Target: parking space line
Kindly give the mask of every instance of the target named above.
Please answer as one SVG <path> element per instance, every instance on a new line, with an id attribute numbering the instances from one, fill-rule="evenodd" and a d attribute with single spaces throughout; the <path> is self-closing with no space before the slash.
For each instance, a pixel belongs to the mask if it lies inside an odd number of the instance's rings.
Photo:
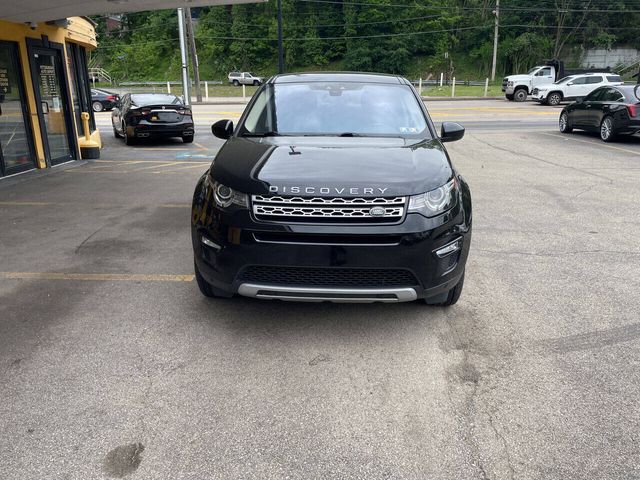
<path id="1" fill-rule="evenodd" d="M 88 274 L 84 273 L 66 273 L 44 272 L 0 272 L 0 278 L 9 279 L 24 279 L 47 280 L 68 280 L 91 281 L 122 281 L 155 282 L 192 282 L 194 279 L 194 275 L 153 274 L 123 274 L 101 273 Z"/>
<path id="2" fill-rule="evenodd" d="M 167 162 L 163 164 L 160 164 L 138 168 L 131 171 L 133 172 L 137 172 L 158 168 L 162 168 L 171 166 L 175 165 L 179 165 L 183 162 L 177 161 L 173 161 L 171 162 Z"/>
<path id="3" fill-rule="evenodd" d="M 596 141 L 594 142 L 586 140 L 582 140 L 574 137 L 563 135 L 548 133 L 540 133 L 543 135 L 550 136 L 566 140 L 569 140 L 581 143 L 583 143 L 598 147 L 606 148 L 633 154 L 636 155 L 640 155 L 640 151 L 636 151 L 623 148 L 611 145 L 605 144 L 601 142 Z"/>
<path id="4" fill-rule="evenodd" d="M 120 165 L 131 165 L 141 163 L 166 163 L 175 161 L 175 159 L 171 159 L 161 160 L 122 160 L 118 159 L 110 160 L 92 160 L 92 162 L 108 163 L 112 163 Z M 187 163 L 192 164 L 196 163 L 201 164 L 210 164 L 210 161 L 198 161 L 184 160 L 179 163 Z"/>
<path id="5" fill-rule="evenodd" d="M 182 166 L 174 169 L 158 171 L 151 173 L 158 174 L 164 174 L 178 172 L 191 169 L 198 168 L 204 168 L 204 166 L 200 164 L 196 165 Z"/>

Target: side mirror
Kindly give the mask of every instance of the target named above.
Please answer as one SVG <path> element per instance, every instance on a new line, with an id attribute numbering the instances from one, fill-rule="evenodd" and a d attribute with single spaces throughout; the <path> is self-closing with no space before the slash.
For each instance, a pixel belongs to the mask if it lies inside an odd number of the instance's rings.
<path id="1" fill-rule="evenodd" d="M 225 139 L 230 138 L 233 133 L 234 126 L 232 120 L 221 120 L 214 123 L 211 128 L 213 135 L 218 138 Z"/>
<path id="2" fill-rule="evenodd" d="M 443 122 L 441 128 L 441 136 L 440 138 L 442 142 L 448 142 L 455 141 L 459 140 L 463 138 L 466 129 L 459 124 L 452 122 Z"/>
<path id="3" fill-rule="evenodd" d="M 575 84 L 573 82 L 569 82 L 568 81 L 567 86 L 571 86 Z"/>

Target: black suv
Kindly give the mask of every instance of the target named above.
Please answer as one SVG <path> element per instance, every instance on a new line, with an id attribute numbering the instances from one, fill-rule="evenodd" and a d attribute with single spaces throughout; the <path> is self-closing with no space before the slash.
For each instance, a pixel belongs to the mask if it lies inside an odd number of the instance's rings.
<path id="1" fill-rule="evenodd" d="M 465 130 L 456 123 L 444 123 L 439 137 L 424 105 L 410 82 L 397 76 L 345 73 L 312 73 L 274 76 L 256 92 L 235 128 L 230 120 L 221 120 L 212 126 L 213 135 L 227 140 L 195 188 L 192 211 L 192 238 L 197 282 L 203 295 L 228 297 L 235 294 L 266 299 L 349 302 L 395 302 L 425 299 L 428 304 L 452 305 L 460 298 L 471 237 L 471 199 L 468 185 L 452 166 L 442 142 L 462 139 Z"/>

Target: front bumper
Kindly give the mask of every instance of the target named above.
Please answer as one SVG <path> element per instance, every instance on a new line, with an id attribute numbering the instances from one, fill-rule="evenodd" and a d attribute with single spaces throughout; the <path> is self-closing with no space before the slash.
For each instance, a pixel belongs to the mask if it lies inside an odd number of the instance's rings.
<path id="1" fill-rule="evenodd" d="M 463 274 L 471 239 L 471 219 L 461 202 L 448 213 L 429 219 L 414 213 L 407 215 L 402 223 L 393 225 L 325 225 L 289 224 L 256 221 L 247 210 L 228 214 L 209 207 L 206 202 L 193 208 L 192 236 L 196 265 L 203 278 L 212 285 L 218 295 L 231 296 L 235 294 L 259 298 L 305 301 L 364 302 L 399 302 L 436 297 L 447 292 L 457 284 Z M 458 240 L 460 249 L 440 258 L 435 251 Z"/>

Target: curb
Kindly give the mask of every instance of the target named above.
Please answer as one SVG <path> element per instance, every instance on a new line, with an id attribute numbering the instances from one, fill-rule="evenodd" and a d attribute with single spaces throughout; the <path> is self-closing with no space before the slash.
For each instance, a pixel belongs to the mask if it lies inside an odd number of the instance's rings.
<path id="1" fill-rule="evenodd" d="M 489 101 L 504 100 L 505 98 L 501 96 L 484 97 L 466 96 L 455 97 L 437 96 L 422 96 L 422 101 L 475 101 L 480 100 Z M 214 101 L 192 102 L 192 105 L 248 105 L 249 99 L 245 100 L 238 98 L 239 99 L 234 99 Z"/>

